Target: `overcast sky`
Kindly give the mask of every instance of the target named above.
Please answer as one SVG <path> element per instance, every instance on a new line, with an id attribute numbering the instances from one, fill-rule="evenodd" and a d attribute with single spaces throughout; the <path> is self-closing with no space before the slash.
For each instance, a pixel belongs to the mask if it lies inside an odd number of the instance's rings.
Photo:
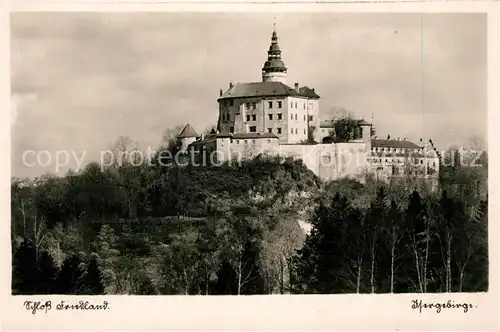
<path id="1" fill-rule="evenodd" d="M 422 27 L 419 14 L 354 14 L 312 13 L 261 14 L 209 13 L 13 13 L 12 17 L 12 176 L 36 176 L 48 171 L 54 172 L 54 164 L 44 167 L 24 167 L 21 157 L 25 150 L 74 151 L 79 155 L 86 151 L 84 163 L 99 159 L 99 151 L 107 149 L 119 135 L 128 136 L 139 143 L 141 148 L 156 148 L 165 129 L 189 122 L 199 131 L 216 122 L 218 114 L 217 98 L 221 87 L 227 90 L 229 82 L 253 82 L 261 80 L 260 71 L 266 59 L 275 16 L 282 57 L 288 69 L 288 82 L 292 87 L 294 82 L 313 87 L 320 96 L 320 112 L 325 112 L 335 107 L 343 107 L 359 118 L 371 119 L 373 114 L 378 136 L 407 137 L 417 141 L 420 137 L 431 137 L 440 148 L 468 143 L 471 138 L 479 136 L 486 140 L 486 86 L 486 16 L 482 14 L 428 14 L 423 16 Z"/>

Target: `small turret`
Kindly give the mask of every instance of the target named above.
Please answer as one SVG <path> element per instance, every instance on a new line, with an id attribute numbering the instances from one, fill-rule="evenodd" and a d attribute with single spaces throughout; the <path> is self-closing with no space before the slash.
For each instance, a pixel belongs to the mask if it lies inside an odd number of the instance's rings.
<path id="1" fill-rule="evenodd" d="M 361 128 L 362 132 L 362 139 L 363 141 L 366 145 L 367 151 L 370 151 L 371 149 L 371 133 L 372 125 L 363 119 L 358 122 L 358 126 Z"/>
<path id="2" fill-rule="evenodd" d="M 193 128 L 189 123 L 187 123 L 178 135 L 177 138 L 180 142 L 181 143 L 180 152 L 186 152 L 187 149 L 190 144 L 196 141 L 196 138 L 199 137 L 199 136 Z"/>

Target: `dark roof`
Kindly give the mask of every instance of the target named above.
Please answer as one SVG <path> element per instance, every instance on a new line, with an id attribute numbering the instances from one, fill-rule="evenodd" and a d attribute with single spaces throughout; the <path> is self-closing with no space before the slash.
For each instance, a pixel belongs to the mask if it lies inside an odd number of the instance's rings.
<path id="1" fill-rule="evenodd" d="M 256 139 L 263 138 L 277 138 L 279 137 L 274 134 L 270 133 L 237 133 L 233 134 L 233 139 L 239 139 L 258 138 Z"/>
<path id="2" fill-rule="evenodd" d="M 197 137 L 199 136 L 190 124 L 188 122 L 182 130 L 177 137 L 180 138 L 186 138 Z"/>
<path id="3" fill-rule="evenodd" d="M 314 99 L 318 99 L 321 97 L 315 93 L 315 90 L 310 88 L 306 86 L 299 88 L 299 93 L 304 96 Z"/>
<path id="4" fill-rule="evenodd" d="M 372 125 L 366 121 L 363 119 L 362 119 L 358 121 L 358 125 Z"/>
<path id="5" fill-rule="evenodd" d="M 311 89 L 307 87 L 299 88 L 299 93 L 293 88 L 281 82 L 252 82 L 250 83 L 237 83 L 231 88 L 224 93 L 222 95 L 218 100 L 230 98 L 253 97 L 278 96 L 301 96 L 311 98 L 319 98 L 319 96 Z"/>
<path id="6" fill-rule="evenodd" d="M 405 140 L 389 139 L 371 139 L 371 146 L 374 147 L 384 147 L 397 148 L 416 149 L 420 149 L 421 147 L 414 143 L 410 141 Z"/>

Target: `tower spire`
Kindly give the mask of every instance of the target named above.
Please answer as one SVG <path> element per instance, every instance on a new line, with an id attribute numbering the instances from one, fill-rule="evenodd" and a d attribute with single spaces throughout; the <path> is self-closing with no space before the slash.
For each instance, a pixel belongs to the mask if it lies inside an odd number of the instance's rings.
<path id="1" fill-rule="evenodd" d="M 276 30 L 276 24 L 277 23 L 273 22 L 273 31 L 271 40 L 271 44 L 268 51 L 268 57 L 262 69 L 262 78 L 263 82 L 275 81 L 284 82 L 287 75 L 287 69 L 284 63 L 281 59 L 281 52 L 280 48 L 278 44 L 278 38 Z"/>

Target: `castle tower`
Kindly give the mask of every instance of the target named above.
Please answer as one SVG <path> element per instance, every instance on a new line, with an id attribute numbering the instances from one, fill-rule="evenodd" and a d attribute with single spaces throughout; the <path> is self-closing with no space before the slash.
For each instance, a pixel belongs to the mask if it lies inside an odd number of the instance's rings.
<path id="1" fill-rule="evenodd" d="M 371 149 L 371 131 L 372 125 L 364 120 L 361 120 L 358 124 L 362 131 L 362 139 L 365 144 L 366 142 L 367 151 L 370 151 Z"/>
<path id="2" fill-rule="evenodd" d="M 268 59 L 265 63 L 262 69 L 262 82 L 280 82 L 285 83 L 286 78 L 287 74 L 287 69 L 284 63 L 281 59 L 281 51 L 278 44 L 278 39 L 275 27 L 271 39 L 271 44 L 268 51 Z"/>
<path id="3" fill-rule="evenodd" d="M 188 122 L 179 134 L 178 134 L 177 138 L 180 142 L 181 143 L 180 152 L 186 152 L 187 149 L 190 144 L 196 141 L 196 138 L 199 136 L 193 128 Z"/>

